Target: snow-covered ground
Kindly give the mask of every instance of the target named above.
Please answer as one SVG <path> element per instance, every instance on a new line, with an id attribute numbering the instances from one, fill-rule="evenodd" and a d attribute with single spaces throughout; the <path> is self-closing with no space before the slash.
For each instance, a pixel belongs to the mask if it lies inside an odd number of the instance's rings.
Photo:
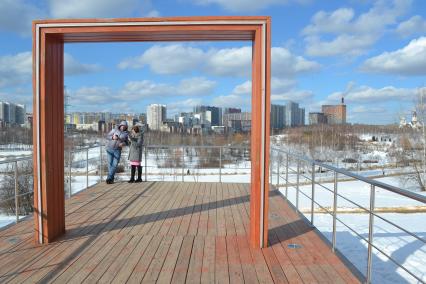
<path id="1" fill-rule="evenodd" d="M 426 282 L 426 244 L 392 225 L 376 217 L 374 221 L 374 244 L 399 263 Z M 337 221 L 337 247 L 362 273 L 366 274 L 367 256 L 367 244 L 342 224 Z M 373 263 L 373 283 L 417 283 L 417 281 L 402 269 L 397 267 L 392 261 L 376 250 L 373 250 L 374 254 Z M 377 213 L 382 217 L 415 234 L 424 240 L 426 239 L 426 213 Z M 339 182 L 338 193 L 364 207 L 369 209 L 370 195 L 370 185 L 360 181 L 351 181 L 347 182 Z M 376 208 L 392 208 L 399 209 L 426 205 L 377 187 L 375 191 L 376 199 Z M 338 213 L 337 217 L 366 239 L 368 239 L 368 221 L 369 215 L 364 213 Z M 332 216 L 325 213 L 314 213 L 314 224 L 331 242 L 332 236 Z M 315 190 L 315 201 L 330 210 L 333 204 L 333 194 L 316 185 Z M 312 201 L 300 193 L 299 198 L 299 209 L 305 212 L 305 216 L 310 220 L 311 216 L 310 210 Z M 358 207 L 339 197 L 337 203 L 338 211 L 357 208 Z M 296 206 L 296 190 L 291 186 L 288 190 L 288 200 Z M 392 177 L 377 179 L 385 183 L 397 185 L 399 182 L 398 178 Z M 312 186 L 300 186 L 300 191 L 311 197 Z M 332 190 L 334 184 L 322 184 Z M 280 187 L 281 194 L 285 195 L 285 187 Z M 315 209 L 320 208 L 315 204 Z M 419 193 L 425 196 L 426 193 Z"/>

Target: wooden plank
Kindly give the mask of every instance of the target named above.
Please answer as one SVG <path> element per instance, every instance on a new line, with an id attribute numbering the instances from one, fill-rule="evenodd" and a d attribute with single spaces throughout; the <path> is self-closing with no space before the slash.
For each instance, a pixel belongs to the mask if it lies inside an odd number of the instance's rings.
<path id="1" fill-rule="evenodd" d="M 115 245 L 108 253 L 105 258 L 101 260 L 86 278 L 87 279 L 84 279 L 83 283 L 97 283 L 102 276 L 106 274 L 109 268 L 119 256 L 121 254 L 121 250 L 127 246 L 129 245 L 129 243 L 134 237 L 130 235 L 123 235 L 126 237 L 121 238 Z"/>
<path id="2" fill-rule="evenodd" d="M 202 236 L 206 236 L 208 233 L 208 225 L 209 211 L 209 207 L 211 200 L 211 195 L 210 197 L 211 191 L 212 183 L 205 183 L 205 189 L 203 193 L 203 197 L 199 221 L 197 234 Z"/>
<path id="3" fill-rule="evenodd" d="M 217 224 L 217 236 L 226 236 L 226 226 L 224 206 L 223 195 L 223 190 L 221 185 L 220 184 L 216 184 L 216 204 L 217 208 L 216 210 L 217 218 L 216 216 Z"/>
<path id="4" fill-rule="evenodd" d="M 216 210 L 217 201 L 216 203 L 217 197 L 217 192 L 216 187 L 217 189 L 217 183 L 212 183 L 210 189 L 209 207 L 208 216 L 207 234 L 210 235 L 216 235 L 217 233 L 217 208 Z"/>
<path id="5" fill-rule="evenodd" d="M 49 246 L 43 250 L 43 248 L 41 249 L 39 254 L 34 257 L 34 256 L 27 262 L 22 263 L 19 265 L 10 266 L 17 271 L 21 270 L 26 267 L 31 270 L 32 265 L 37 265 L 37 259 L 42 258 L 45 263 L 49 263 L 50 261 L 54 261 L 57 257 L 61 258 L 62 257 L 66 257 L 66 254 L 63 253 L 64 250 L 68 249 L 69 244 L 65 242 L 58 242 L 50 246 Z M 88 217 L 90 221 L 91 219 L 94 225 L 88 224 L 88 227 L 84 228 L 85 227 L 79 228 L 72 233 L 67 235 L 68 239 L 76 236 L 84 236 L 93 231 L 100 230 L 104 224 L 99 224 L 96 220 L 96 214 Z M 34 277 L 42 277 L 43 273 L 47 273 L 49 269 L 44 269 L 37 271 L 38 276 Z M 20 260 L 19 256 L 15 255 L 18 261 Z M 102 210 L 99 214 L 105 214 Z M 111 215 L 114 212 L 110 212 Z"/>
<path id="6" fill-rule="evenodd" d="M 165 259 L 165 261 L 161 269 L 161 271 L 157 280 L 157 283 L 171 283 L 171 282 L 177 261 L 180 253 L 181 247 L 183 243 L 183 237 L 181 236 L 173 236 L 173 240 L 171 244 L 170 248 Z"/>
<path id="7" fill-rule="evenodd" d="M 236 236 L 239 254 L 241 265 L 242 270 L 245 283 L 259 283 L 258 277 L 255 270 L 253 259 L 251 255 L 247 238 L 247 236 Z"/>
<path id="8" fill-rule="evenodd" d="M 177 220 L 178 225 L 179 223 L 179 228 L 177 234 L 183 236 L 187 235 L 187 234 L 191 220 L 194 207 L 194 205 L 197 199 L 196 190 L 196 185 L 195 183 L 191 183 L 188 189 L 186 194 L 187 194 L 186 202 L 183 203 L 183 213 Z"/>
<path id="9" fill-rule="evenodd" d="M 229 273 L 228 260 L 226 244 L 226 237 L 224 236 L 216 236 L 215 259 L 215 275 L 216 283 L 230 283 Z"/>
<path id="10" fill-rule="evenodd" d="M 204 253 L 204 237 L 202 236 L 196 236 L 194 240 L 194 241 L 189 264 L 188 271 L 186 279 L 186 283 L 200 283 L 201 279 L 202 270 Z"/>
<path id="11" fill-rule="evenodd" d="M 229 275 L 230 283 L 244 283 L 244 279 L 238 250 L 238 246 L 236 241 L 236 237 L 235 235 L 231 236 L 228 235 L 226 238 L 226 245 L 228 257 Z"/>
<path id="12" fill-rule="evenodd" d="M 179 184 L 176 189 L 175 195 L 174 196 L 175 202 L 172 207 L 172 208 L 163 223 L 158 233 L 160 235 L 165 235 L 169 234 L 172 225 L 180 210 L 181 209 L 179 209 L 183 201 L 186 194 L 185 193 L 186 188 L 185 183 L 179 183 Z"/>
<path id="13" fill-rule="evenodd" d="M 186 277 L 190 260 L 194 240 L 194 236 L 184 236 L 183 241 L 176 264 L 173 274 L 171 282 L 176 283 L 183 283 L 186 281 Z"/>
<path id="14" fill-rule="evenodd" d="M 236 235 L 235 223 L 233 217 L 232 211 L 230 207 L 231 207 L 229 191 L 227 184 L 222 185 L 222 194 L 224 209 L 225 214 L 226 234 L 227 236 L 232 235 L 232 236 Z"/>
<path id="15" fill-rule="evenodd" d="M 114 283 L 141 283 L 147 271 L 162 240 L 162 237 L 154 236 L 150 241 L 145 250 L 143 254 L 139 254 L 139 260 L 135 266 L 128 280 L 123 282 L 124 278 L 120 279 L 114 279 Z M 136 259 L 138 256 L 136 253 Z M 128 270 L 126 266 L 126 271 Z M 124 273 L 120 275 L 125 275 Z"/>
<path id="16" fill-rule="evenodd" d="M 275 234 L 276 233 L 270 233 L 269 237 L 270 243 L 271 248 L 273 249 L 276 257 L 280 264 L 287 279 L 292 283 L 303 283 L 303 282 L 300 276 L 283 248 L 280 244 L 280 242 Z"/>
<path id="17" fill-rule="evenodd" d="M 186 234 L 191 235 L 197 235 L 201 213 L 202 206 L 204 197 L 205 197 L 205 192 L 206 184 L 204 183 L 196 183 L 198 184 L 194 184 L 196 200 L 193 206 L 192 211 L 190 222 L 188 228 L 188 230 Z"/>
<path id="18" fill-rule="evenodd" d="M 162 237 L 162 241 L 157 251 L 154 256 L 148 269 L 146 272 L 145 276 L 142 281 L 144 283 L 155 283 L 157 280 L 164 264 L 171 245 L 173 240 L 173 236 L 169 235 Z"/>
<path id="19" fill-rule="evenodd" d="M 214 283 L 215 281 L 215 236 L 209 234 L 209 235 L 205 236 L 204 243 L 204 251 L 202 263 L 201 276 L 201 283 Z"/>

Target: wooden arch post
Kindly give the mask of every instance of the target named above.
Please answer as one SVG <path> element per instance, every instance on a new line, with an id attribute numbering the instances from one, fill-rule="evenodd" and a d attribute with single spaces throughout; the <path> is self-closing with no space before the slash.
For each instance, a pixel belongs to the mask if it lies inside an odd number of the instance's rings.
<path id="1" fill-rule="evenodd" d="M 35 239 L 37 243 L 48 243 L 65 233 L 64 178 L 64 89 L 64 43 L 83 42 L 177 41 L 252 41 L 252 98 L 251 171 L 250 224 L 250 242 L 253 247 L 263 247 L 267 245 L 268 224 L 268 197 L 269 147 L 271 54 L 270 17 L 226 17 L 139 18 L 123 19 L 90 19 L 42 20 L 33 22 L 33 68 L 34 164 L 34 201 Z"/>

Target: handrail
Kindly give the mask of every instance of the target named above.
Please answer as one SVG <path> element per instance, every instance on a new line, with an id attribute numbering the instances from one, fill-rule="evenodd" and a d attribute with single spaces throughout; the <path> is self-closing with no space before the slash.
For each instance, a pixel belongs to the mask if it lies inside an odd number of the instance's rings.
<path id="1" fill-rule="evenodd" d="M 337 248 L 336 236 L 337 237 L 336 221 L 342 224 L 358 237 L 367 243 L 367 269 L 365 277 L 366 283 L 371 283 L 372 274 L 373 250 L 374 249 L 381 253 L 388 259 L 415 279 L 421 283 L 425 283 L 421 276 L 417 275 L 377 246 L 374 241 L 374 220 L 376 217 L 388 224 L 398 229 L 417 240 L 426 244 L 426 239 L 412 232 L 376 213 L 375 208 L 376 193 L 375 192 L 376 187 L 386 190 L 422 203 L 426 203 L 426 197 L 422 195 L 403 189 L 377 181 L 365 177 L 334 166 L 322 163 L 301 155 L 292 153 L 276 147 L 271 147 L 271 154 L 274 150 L 279 154 L 285 154 L 285 179 L 280 173 L 280 166 L 283 162 L 283 159 L 277 158 L 277 189 L 280 184 L 280 178 L 285 180 L 285 196 L 288 201 L 288 187 L 294 187 L 296 191 L 295 200 L 295 207 L 297 212 L 303 215 L 304 213 L 299 210 L 299 195 L 306 197 L 311 203 L 311 219 L 307 221 L 314 225 L 314 206 L 316 205 L 325 211 L 325 213 L 333 217 L 333 227 L 331 247 L 334 252 Z M 341 219 L 337 217 L 337 201 L 339 197 L 363 210 L 369 214 L 368 229 L 368 236 L 365 237 L 361 235 L 353 228 Z M 370 202 L 369 206 L 363 206 L 352 200 L 338 193 L 338 174 L 345 176 L 364 182 L 370 185 Z M 315 166 L 327 169 L 334 173 L 334 189 L 329 188 L 321 184 L 315 177 Z M 332 200 L 333 204 L 332 210 L 324 207 L 319 202 L 315 200 L 315 187 L 317 185 L 333 194 Z M 306 178 L 312 186 L 311 197 L 300 189 L 300 177 Z M 296 174 L 296 182 L 289 182 L 289 172 Z M 297 162 L 297 170 L 294 170 L 289 163 L 290 159 Z M 301 169 L 301 165 L 309 164 L 307 172 L 310 177 Z M 274 171 L 271 167 L 271 182 Z"/>
<path id="2" fill-rule="evenodd" d="M 291 153 L 279 148 L 271 147 L 272 150 L 280 152 L 284 154 L 289 154 L 294 157 L 307 162 L 330 170 L 353 178 L 364 182 L 384 189 L 404 196 L 415 200 L 426 204 L 426 197 L 417 193 L 396 187 L 385 183 L 362 176 L 344 169 L 335 167 L 331 165 L 325 164 L 297 154 Z"/>

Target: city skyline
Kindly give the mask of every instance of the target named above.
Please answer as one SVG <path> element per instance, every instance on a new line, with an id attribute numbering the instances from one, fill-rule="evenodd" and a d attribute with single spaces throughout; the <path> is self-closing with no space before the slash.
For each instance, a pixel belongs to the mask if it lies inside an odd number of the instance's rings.
<path id="1" fill-rule="evenodd" d="M 305 120 L 309 112 L 320 112 L 323 104 L 337 104 L 343 95 L 348 105 L 348 121 L 355 123 L 385 124 L 398 123 L 400 115 L 408 115 L 413 110 L 416 93 L 425 83 L 426 67 L 426 3 L 422 1 L 399 0 L 387 1 L 330 1 L 319 3 L 312 1 L 271 1 L 261 2 L 249 0 L 242 6 L 240 1 L 155 1 L 103 1 L 103 9 L 98 9 L 98 0 L 86 1 L 82 6 L 73 1 L 11 1 L 2 0 L 0 6 L 6 16 L 1 20 L 0 35 L 3 39 L 0 49 L 0 99 L 11 100 L 27 105 L 27 110 L 31 110 L 32 100 L 31 73 L 31 20 L 36 18 L 73 17 L 79 18 L 202 15 L 270 15 L 272 19 L 272 104 L 282 104 L 289 99 L 305 106 Z M 70 110 L 138 112 L 153 103 L 166 104 L 170 113 L 189 111 L 198 104 L 240 108 L 244 111 L 250 111 L 250 63 L 251 46 L 246 42 L 187 42 L 183 43 L 121 43 L 65 44 L 65 82 L 69 96 Z"/>

